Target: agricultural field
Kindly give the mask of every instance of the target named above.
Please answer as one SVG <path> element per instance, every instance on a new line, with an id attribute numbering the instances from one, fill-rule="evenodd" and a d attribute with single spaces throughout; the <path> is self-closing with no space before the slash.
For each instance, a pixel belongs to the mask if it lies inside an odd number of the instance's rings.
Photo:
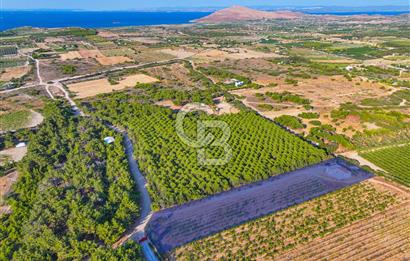
<path id="1" fill-rule="evenodd" d="M 225 230 L 243 223 L 274 212 L 342 188 L 362 181 L 372 177 L 372 175 L 340 159 L 332 159 L 315 165 L 277 176 L 271 179 L 245 186 L 211 197 L 154 213 L 148 227 L 148 235 L 158 251 L 165 253 L 177 247 L 188 243 L 194 240 Z"/>
<path id="2" fill-rule="evenodd" d="M 0 114 L 0 129 L 1 131 L 14 130 L 25 127 L 25 126 L 29 124 L 30 120 L 31 112 L 27 110 L 23 110 L 19 111 L 16 111 L 8 113 L 2 114 Z"/>
<path id="3" fill-rule="evenodd" d="M 18 67 L 12 67 L 4 69 L 0 74 L 0 81 L 9 81 L 14 79 L 18 79 L 24 76 L 30 72 L 31 66 L 20 66 Z"/>
<path id="4" fill-rule="evenodd" d="M 401 217 L 406 217 L 402 220 L 403 228 L 408 229 L 408 209 L 409 197 L 391 191 L 388 187 L 376 186 L 371 182 L 366 182 L 349 187 L 331 193 L 250 222 L 189 244 L 175 250 L 174 254 L 177 260 L 196 260 L 200 259 L 221 260 L 231 259 L 268 260 L 295 258 L 294 260 L 307 260 L 303 258 L 317 259 L 322 251 L 331 251 L 325 243 L 342 244 L 345 236 L 348 240 L 349 233 L 343 233 L 340 237 L 336 237 L 339 241 L 328 241 L 327 238 L 338 235 L 345 229 L 352 228 L 352 224 L 357 227 L 356 222 L 360 220 L 363 230 L 370 228 L 375 219 L 375 214 L 382 216 L 390 212 L 395 214 L 390 218 L 396 220 Z M 373 234 L 368 234 L 370 242 L 375 246 L 378 242 L 372 242 L 373 235 L 380 240 L 377 231 L 386 233 L 384 229 L 379 229 Z M 351 252 L 335 249 L 336 257 L 345 253 L 342 257 L 347 257 Z M 311 246 L 317 247 L 304 255 L 303 248 Z M 406 242 L 405 234 L 397 234 L 396 230 L 389 233 L 396 233 L 402 241 Z M 389 219 L 382 219 L 382 226 L 391 224 Z M 287 255 L 292 249 L 297 249 L 291 254 Z M 318 246 L 315 242 L 323 243 Z M 404 257 L 403 253 L 397 257 Z M 297 251 L 299 246 L 301 250 Z"/>
<path id="5" fill-rule="evenodd" d="M 12 56 L 17 55 L 17 50 L 16 46 L 0 46 L 0 57 L 7 56 Z"/>
<path id="6" fill-rule="evenodd" d="M 268 19 L 216 24 L 195 22 L 181 25 L 129 26 L 96 29 L 24 27 L 0 32 L 0 208 L 0 260 L 55 259 L 91 260 L 142 260 L 141 248 L 136 242 L 121 244 L 131 238 L 137 241 L 147 234 L 148 239 L 142 248 L 150 244 L 170 259 L 187 260 L 405 260 L 410 258 L 409 225 L 410 145 L 410 66 L 409 15 L 386 16 L 376 15 L 336 16 L 303 15 L 292 12 L 280 12 L 293 19 Z M 185 143 L 176 127 L 179 113 L 187 113 L 183 125 L 186 139 L 194 140 L 201 134 L 197 122 L 222 121 L 224 128 L 207 128 L 205 133 L 217 140 L 229 132 L 228 150 L 213 144 Z M 229 160 L 222 165 L 203 165 L 203 158 L 218 158 L 229 155 Z M 132 178 L 138 168 L 146 180 L 146 184 L 137 179 L 138 191 Z M 19 142 L 26 142 L 29 147 L 15 148 Z"/>
<path id="7" fill-rule="evenodd" d="M 118 95 L 118 98 L 105 98 L 103 102 L 98 101 L 90 102 L 95 115 L 120 126 L 126 127 L 135 141 L 135 155 L 139 162 L 139 166 L 147 178 L 154 208 L 159 209 L 201 198 L 245 184 L 260 180 L 302 167 L 320 162 L 328 157 L 325 151 L 317 148 L 282 129 L 270 121 L 250 112 L 242 112 L 234 114 L 224 114 L 220 116 L 202 115 L 201 119 L 215 119 L 225 121 L 230 127 L 231 134 L 229 143 L 232 148 L 232 157 L 228 163 L 220 166 L 212 165 L 198 165 L 196 149 L 188 146 L 181 141 L 175 130 L 175 112 L 169 109 L 151 105 L 142 105 L 132 101 L 124 102 L 125 96 Z M 196 125 L 196 116 L 192 115 L 186 119 L 186 132 L 194 136 Z M 224 151 L 217 147 L 207 146 L 206 153 L 213 159 Z"/>
<path id="8" fill-rule="evenodd" d="M 372 150 L 360 152 L 361 156 L 383 169 L 385 173 L 383 175 L 393 180 L 403 184 L 410 187 L 410 143 L 405 144 L 389 146 L 382 148 L 377 148 Z"/>
<path id="9" fill-rule="evenodd" d="M 115 82 L 110 82 L 110 79 L 105 78 L 101 79 L 82 82 L 70 84 L 68 85 L 68 89 L 75 94 L 76 98 L 81 99 L 88 97 L 91 97 L 96 95 L 105 93 L 109 93 L 113 91 L 120 90 L 136 86 L 139 83 L 145 84 L 149 83 L 153 83 L 158 80 L 145 74 L 136 74 L 134 75 L 126 76 L 122 78 L 113 80 Z"/>

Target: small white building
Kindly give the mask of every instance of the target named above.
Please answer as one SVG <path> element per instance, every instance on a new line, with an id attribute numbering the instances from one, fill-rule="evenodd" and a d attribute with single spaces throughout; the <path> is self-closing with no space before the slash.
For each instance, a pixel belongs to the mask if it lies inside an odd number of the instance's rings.
<path id="1" fill-rule="evenodd" d="M 345 68 L 347 71 L 351 71 L 355 68 L 354 67 L 350 65 Z"/>
<path id="2" fill-rule="evenodd" d="M 19 143 L 14 147 L 18 148 L 22 148 L 27 146 L 28 145 L 24 142 L 21 142 Z"/>
<path id="3" fill-rule="evenodd" d="M 106 137 L 105 136 L 104 141 L 106 144 L 110 144 L 114 142 L 116 140 L 114 138 L 109 136 L 110 137 Z"/>
<path id="4" fill-rule="evenodd" d="M 238 81 L 238 80 L 234 82 L 235 86 L 235 87 L 239 87 L 244 85 L 244 82 L 242 81 Z"/>

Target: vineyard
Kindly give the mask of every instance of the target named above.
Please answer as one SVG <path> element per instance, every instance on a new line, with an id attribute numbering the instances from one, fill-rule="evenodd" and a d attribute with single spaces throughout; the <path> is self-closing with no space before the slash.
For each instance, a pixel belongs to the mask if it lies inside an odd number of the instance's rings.
<path id="1" fill-rule="evenodd" d="M 275 175 L 317 163 L 329 157 L 326 153 L 284 130 L 271 122 L 251 112 L 244 112 L 219 116 L 211 116 L 204 114 L 188 114 L 184 122 L 186 134 L 194 138 L 196 131 L 196 123 L 197 119 L 208 120 L 215 119 L 223 121 L 229 125 L 231 134 L 228 143 L 232 149 L 232 157 L 228 163 L 220 166 L 214 165 L 200 165 L 197 161 L 197 150 L 184 144 L 177 135 L 175 129 L 175 113 L 169 109 L 151 105 L 132 102 L 125 102 L 120 98 L 106 98 L 103 102 L 99 101 L 92 102 L 93 112 L 100 117 L 109 121 L 116 125 L 127 127 L 134 140 L 136 148 L 135 152 L 141 169 L 146 176 L 149 184 L 149 190 L 153 200 L 155 209 L 163 208 L 201 198 L 245 184 L 268 178 Z M 204 151 L 209 158 L 218 158 L 223 156 L 224 150 L 220 147 L 207 146 Z M 215 131 L 214 135 L 218 137 L 222 133 Z"/>
<path id="2" fill-rule="evenodd" d="M 15 46 L 0 46 L 0 56 L 15 55 L 17 54 L 17 47 Z"/>
<path id="3" fill-rule="evenodd" d="M 278 260 L 298 260 L 311 261 L 328 259 L 337 261 L 350 260 L 405 260 L 410 258 L 410 241 L 408 237 L 410 230 L 410 204 L 407 202 L 396 207 L 390 210 L 376 215 L 368 219 L 364 220 L 342 229 L 325 237 L 302 246 L 275 259 Z"/>
<path id="4" fill-rule="evenodd" d="M 22 66 L 22 65 L 26 64 L 26 59 L 22 59 L 20 58 L 16 59 L 2 58 L 4 59 L 0 59 L 0 68 L 2 69 L 12 67 Z"/>
<path id="5" fill-rule="evenodd" d="M 338 158 L 334 158 L 315 165 L 276 176 L 264 181 L 254 183 L 213 196 L 154 213 L 149 223 L 147 233 L 150 239 L 160 253 L 164 253 L 183 245 L 244 223 L 306 201 L 319 196 L 362 181 L 371 177 L 371 174 Z"/>
<path id="6" fill-rule="evenodd" d="M 323 196 L 276 213 L 272 215 L 266 216 L 237 227 L 189 244 L 176 250 L 174 254 L 178 260 L 272 260 L 280 256 L 285 252 L 329 234 L 356 221 L 366 218 L 390 208 L 402 202 L 402 198 L 396 197 L 393 193 L 377 188 L 369 183 L 361 183 Z"/>
<path id="7" fill-rule="evenodd" d="M 362 152 L 360 155 L 372 162 L 387 172 L 385 175 L 390 178 L 398 182 L 410 187 L 410 143 L 405 145 L 399 145 L 386 148 L 382 149 L 376 149 L 372 151 Z"/>

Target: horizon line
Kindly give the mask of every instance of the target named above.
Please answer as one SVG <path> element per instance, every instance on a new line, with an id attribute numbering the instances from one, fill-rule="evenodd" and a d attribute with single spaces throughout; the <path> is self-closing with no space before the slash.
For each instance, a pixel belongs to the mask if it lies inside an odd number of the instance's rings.
<path id="1" fill-rule="evenodd" d="M 223 6 L 209 6 L 189 7 L 185 6 L 175 7 L 169 7 L 165 6 L 161 7 L 141 8 L 140 9 L 136 8 L 109 9 L 99 9 L 77 8 L 12 8 L 4 8 L 0 11 L 130 11 L 153 12 L 160 11 L 165 12 L 167 9 L 171 11 L 196 10 L 200 12 L 207 12 L 210 10 L 218 10 L 238 5 L 225 5 Z M 402 11 L 410 11 L 410 5 L 374 5 L 352 6 L 335 5 L 331 6 L 316 5 L 239 5 L 241 6 L 253 8 L 258 9 L 275 8 L 292 9 L 296 9 L 300 8 L 304 9 L 308 9 L 337 8 L 401 8 L 407 9 Z"/>

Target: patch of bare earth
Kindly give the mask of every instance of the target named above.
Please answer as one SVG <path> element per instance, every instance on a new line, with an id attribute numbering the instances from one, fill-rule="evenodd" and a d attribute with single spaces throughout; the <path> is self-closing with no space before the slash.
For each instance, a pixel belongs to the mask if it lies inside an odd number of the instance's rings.
<path id="1" fill-rule="evenodd" d="M 13 79 L 17 79 L 22 77 L 27 74 L 30 70 L 31 67 L 29 66 L 21 66 L 17 67 L 7 68 L 0 74 L 0 81 L 9 81 Z"/>
<path id="2" fill-rule="evenodd" d="M 231 91 L 232 94 L 244 97 L 242 101 L 245 105 L 257 111 L 264 116 L 271 119 L 283 115 L 288 115 L 297 116 L 300 112 L 308 112 L 303 106 L 290 103 L 280 103 L 273 101 L 268 98 L 264 99 L 260 99 L 256 98 L 255 94 L 264 94 L 268 92 L 290 92 L 301 96 L 310 100 L 313 107 L 313 112 L 317 112 L 321 114 L 320 121 L 326 124 L 331 122 L 329 115 L 330 111 L 337 108 L 342 104 L 347 102 L 358 103 L 365 98 L 383 97 L 390 94 L 383 89 L 380 84 L 357 80 L 349 81 L 344 76 L 322 76 L 317 79 L 306 79 L 300 80 L 296 86 L 272 79 L 276 83 L 280 83 L 275 87 L 265 87 L 258 89 L 243 89 Z M 349 128 L 355 130 L 362 130 L 363 126 L 353 118 L 347 118 L 337 129 Z M 275 107 L 271 110 L 263 110 L 257 106 L 262 104 L 269 104 Z M 348 135 L 353 135 L 353 131 L 351 131 Z M 268 79 L 266 83 L 270 82 Z"/>
<path id="3" fill-rule="evenodd" d="M 177 49 L 162 49 L 158 52 L 160 52 L 174 56 L 179 59 L 184 59 L 194 55 L 196 53 L 191 50 L 183 49 L 184 48 L 181 48 Z"/>
<path id="4" fill-rule="evenodd" d="M 197 59 L 210 61 L 230 59 L 236 60 L 256 58 L 265 58 L 280 57 L 280 55 L 273 53 L 268 53 L 260 52 L 243 48 L 226 48 L 222 50 L 218 49 L 209 49 L 201 52 L 193 56 L 193 57 Z"/>
<path id="5" fill-rule="evenodd" d="M 4 198 L 10 193 L 12 186 L 17 180 L 18 176 L 18 171 L 14 171 L 3 177 L 0 177 L 0 216 L 4 214 L 10 213 L 10 206 L 6 205 L 4 205 Z"/>
<path id="6" fill-rule="evenodd" d="M 187 111 L 203 111 L 210 115 L 218 115 L 235 113 L 239 113 L 239 109 L 238 109 L 231 104 L 226 101 L 224 97 L 218 97 L 213 100 L 215 105 L 211 106 L 210 106 L 202 104 L 190 104 L 183 108 Z M 182 106 L 176 105 L 171 101 L 173 100 L 163 100 L 155 103 L 157 105 L 169 108 L 173 110 L 180 110 L 184 107 Z"/>
<path id="7" fill-rule="evenodd" d="M 27 151 L 27 147 L 13 148 L 15 147 L 11 148 L 0 151 L 0 165 L 2 165 L 6 163 L 6 161 L 13 161 L 17 162 L 19 161 L 26 155 Z"/>
<path id="8" fill-rule="evenodd" d="M 96 60 L 102 65 L 113 65 L 129 62 L 133 61 L 129 58 L 124 56 L 117 56 L 107 57 L 103 56 L 105 57 L 97 57 Z"/>

